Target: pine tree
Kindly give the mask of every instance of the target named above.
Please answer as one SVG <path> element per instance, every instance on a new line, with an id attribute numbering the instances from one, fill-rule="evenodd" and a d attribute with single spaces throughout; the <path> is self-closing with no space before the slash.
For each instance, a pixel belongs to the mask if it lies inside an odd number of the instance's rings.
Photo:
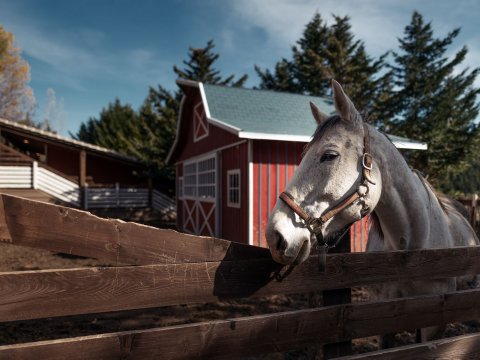
<path id="1" fill-rule="evenodd" d="M 166 158 L 174 141 L 182 94 L 181 90 L 171 91 L 160 85 L 156 88 L 151 87 L 145 100 L 137 113 L 128 105 L 122 105 L 118 99 L 102 111 L 99 118 L 91 118 L 86 123 L 82 123 L 76 135 L 70 135 L 77 139 L 113 149 L 128 155 L 134 156 L 144 161 L 148 167 L 146 175 L 157 180 L 163 187 L 172 189 L 175 181 L 175 172 L 173 166 L 166 164 Z M 219 54 L 213 52 L 214 45 L 213 41 L 208 41 L 205 48 L 189 48 L 188 60 L 184 61 L 185 68 L 173 67 L 173 71 L 181 78 L 212 84 L 235 86 L 242 86 L 248 78 L 246 74 L 237 79 L 233 75 L 223 78 L 218 70 L 214 69 L 214 63 L 219 59 Z"/>
<path id="2" fill-rule="evenodd" d="M 364 44 L 361 40 L 355 40 L 351 27 L 349 17 L 334 16 L 334 24 L 329 26 L 323 21 L 320 14 L 316 13 L 312 19 L 306 26 L 302 36 L 292 48 L 292 60 L 283 59 L 277 63 L 273 72 L 268 70 L 263 71 L 257 65 L 255 69 L 261 81 L 259 88 L 292 92 L 318 96 L 331 96 L 331 79 L 334 78 L 342 84 L 360 110 L 376 111 L 369 119 L 374 122 L 379 119 L 378 115 L 385 116 L 384 103 L 389 96 L 385 89 L 389 88 L 389 73 L 379 76 L 380 72 L 383 68 L 385 55 L 375 61 L 367 55 Z"/>
<path id="3" fill-rule="evenodd" d="M 21 58 L 21 50 L 15 46 L 13 34 L 6 31 L 0 25 L 0 117 L 10 120 L 19 121 L 24 121 L 30 118 L 34 109 L 35 101 L 32 90 L 28 85 L 30 78 L 30 69 L 28 64 L 25 60 Z"/>
<path id="4" fill-rule="evenodd" d="M 85 123 L 82 123 L 78 132 L 74 137 L 79 140 L 84 141 L 108 148 L 124 154 L 142 159 L 141 144 L 144 140 L 140 133 L 139 118 L 134 109 L 128 104 L 123 105 L 118 98 L 113 103 L 109 103 L 101 112 L 98 118 L 92 117 Z"/>
<path id="5" fill-rule="evenodd" d="M 168 165 L 164 162 L 174 142 L 176 131 L 176 126 L 179 114 L 180 107 L 180 103 L 183 93 L 179 90 L 172 92 L 160 85 L 156 88 L 150 88 L 148 96 L 144 103 L 143 108 L 149 110 L 146 125 L 150 127 L 150 131 L 155 135 L 156 143 L 153 147 L 156 153 L 153 157 L 157 160 L 157 168 L 159 172 L 159 178 L 165 181 L 172 185 L 175 178 L 175 173 L 172 165 Z M 220 71 L 214 68 L 214 63 L 219 59 L 219 54 L 214 52 L 213 53 L 214 43 L 211 39 L 204 48 L 189 47 L 188 60 L 183 61 L 184 69 L 174 66 L 173 71 L 179 78 L 211 84 L 234 86 L 238 87 L 243 85 L 247 79 L 247 75 L 244 75 L 237 79 L 232 75 L 225 78 L 221 76 Z"/>
<path id="6" fill-rule="evenodd" d="M 434 38 L 431 23 L 425 23 L 421 14 L 414 12 L 410 24 L 406 26 L 403 39 L 399 39 L 401 52 L 394 54 L 394 64 L 392 68 L 394 83 L 397 89 L 389 104 L 395 113 L 392 130 L 396 134 L 423 141 L 428 144 L 428 150 L 411 152 L 408 157 L 413 166 L 431 176 L 434 183 L 447 191 L 448 178 L 467 168 L 473 153 L 473 142 L 479 131 L 479 127 L 474 121 L 480 108 L 475 99 L 480 90 L 473 85 L 480 68 L 459 70 L 467 52 L 467 47 L 463 48 L 450 58 L 446 54 L 447 50 L 459 33 L 460 29 L 454 29 L 444 38 Z"/>

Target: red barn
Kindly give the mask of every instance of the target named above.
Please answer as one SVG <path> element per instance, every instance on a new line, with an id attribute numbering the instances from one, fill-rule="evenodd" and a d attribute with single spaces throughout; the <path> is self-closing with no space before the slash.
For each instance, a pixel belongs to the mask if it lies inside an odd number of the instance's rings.
<path id="1" fill-rule="evenodd" d="M 301 160 L 301 155 L 304 145 L 309 142 L 316 126 L 310 111 L 309 101 L 313 102 L 325 113 L 334 114 L 334 107 L 331 99 L 279 92 L 211 85 L 181 79 L 176 81 L 184 93 L 181 105 L 176 138 L 167 160 L 175 163 L 177 178 L 177 226 L 179 230 L 200 235 L 214 236 L 259 246 L 266 246 L 264 232 L 271 212 L 280 194 L 286 186 Z M 352 249 L 359 251 L 363 249 L 366 242 L 365 224 L 356 226 L 364 231 L 352 231 Z M 400 148 L 424 149 L 424 144 L 401 138 L 391 136 L 391 140 Z"/>

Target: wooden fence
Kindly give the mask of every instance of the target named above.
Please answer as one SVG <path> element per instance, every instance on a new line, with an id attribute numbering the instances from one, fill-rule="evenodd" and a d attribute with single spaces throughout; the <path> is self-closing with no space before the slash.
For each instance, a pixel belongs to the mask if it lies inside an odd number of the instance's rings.
<path id="1" fill-rule="evenodd" d="M 478 195 L 476 194 L 470 195 L 472 196 L 458 198 L 457 200 L 463 204 L 469 215 L 469 220 L 471 224 L 475 229 L 480 230 L 480 199 Z"/>
<path id="2" fill-rule="evenodd" d="M 318 259 L 313 255 L 302 265 L 292 268 L 284 268 L 272 261 L 268 250 L 218 239 L 194 236 L 115 220 L 102 219 L 82 211 L 0 195 L 0 239 L 13 244 L 96 258 L 111 263 L 112 267 L 45 270 L 0 273 L 0 322 L 147 308 L 183 304 L 205 303 L 225 299 L 336 290 L 394 281 L 444 278 L 466 274 L 480 274 L 480 247 L 466 247 L 406 252 L 329 254 L 325 273 L 318 273 Z M 480 290 L 475 289 L 451 293 L 359 303 L 342 304 L 277 313 L 165 327 L 0 346 L 0 359 L 202 359 L 231 359 L 298 348 L 310 344 L 342 342 L 342 348 L 347 350 L 352 339 L 453 322 L 480 319 Z M 341 359 L 429 359 L 476 358 L 480 349 L 480 333 L 359 355 L 346 356 Z"/>

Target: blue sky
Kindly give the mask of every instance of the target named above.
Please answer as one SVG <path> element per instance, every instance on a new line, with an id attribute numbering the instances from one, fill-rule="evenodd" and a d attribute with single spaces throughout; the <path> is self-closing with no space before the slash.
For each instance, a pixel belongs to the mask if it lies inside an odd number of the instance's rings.
<path id="1" fill-rule="evenodd" d="M 480 2 L 475 0 L 446 1 L 376 0 L 256 0 L 207 0 L 199 1 L 175 0 L 165 1 L 143 0 L 94 0 L 0 0 L 0 25 L 14 33 L 17 43 L 31 67 L 31 84 L 37 101 L 36 120 L 42 120 L 48 111 L 47 90 L 54 89 L 60 121 L 55 121 L 53 125 L 63 135 L 77 131 L 81 122 L 98 115 L 101 109 L 116 98 L 137 108 L 145 98 L 149 86 L 160 84 L 170 89 L 176 88 L 172 66 L 186 59 L 188 46 L 203 47 L 210 38 L 215 41 L 220 58 L 216 65 L 225 74 L 249 74 L 248 86 L 255 86 L 259 81 L 254 71 L 254 65 L 271 68 L 281 57 L 290 57 L 290 47 L 300 36 L 305 25 L 317 10 L 330 23 L 332 14 L 351 15 L 353 30 L 358 38 L 364 40 L 369 54 L 377 56 L 390 49 L 397 49 L 397 37 L 401 37 L 405 26 L 409 23 L 413 10 L 419 10 L 428 21 L 432 21 L 436 36 L 442 36 L 456 27 L 462 27 L 461 35 L 450 49 L 451 54 L 466 44 L 469 49 L 466 65 L 472 67 L 480 65 L 480 39 L 478 35 L 478 17 L 480 13 Z"/>

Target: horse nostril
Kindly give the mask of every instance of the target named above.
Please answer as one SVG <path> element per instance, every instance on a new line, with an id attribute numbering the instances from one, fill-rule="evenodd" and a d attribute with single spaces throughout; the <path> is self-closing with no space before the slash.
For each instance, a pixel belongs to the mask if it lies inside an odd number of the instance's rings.
<path id="1" fill-rule="evenodd" d="M 280 251 L 285 251 L 285 250 L 287 247 L 287 242 L 281 234 L 277 232 L 276 234 L 278 238 L 277 245 L 277 250 Z"/>

